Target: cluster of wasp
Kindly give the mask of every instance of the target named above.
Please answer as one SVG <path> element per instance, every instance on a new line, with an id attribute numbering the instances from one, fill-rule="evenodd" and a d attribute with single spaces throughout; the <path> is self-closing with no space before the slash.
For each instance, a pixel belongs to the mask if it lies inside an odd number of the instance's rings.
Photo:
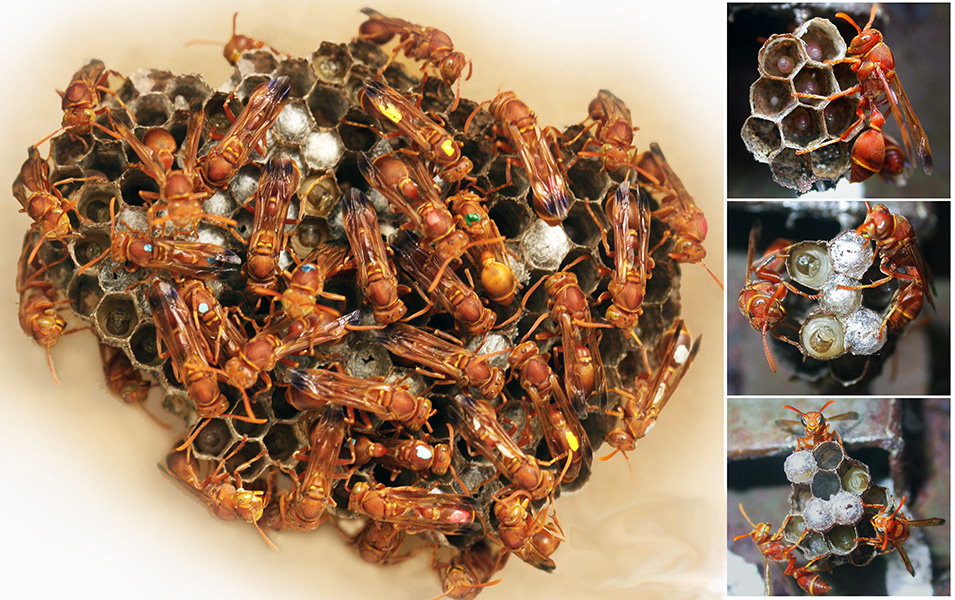
<path id="1" fill-rule="evenodd" d="M 803 356 L 822 361 L 831 361 L 848 354 L 865 357 L 876 353 L 883 349 L 889 334 L 900 331 L 919 316 L 926 298 L 934 308 L 932 275 L 917 244 L 917 237 L 911 224 L 904 216 L 893 213 L 884 204 L 870 205 L 866 202 L 867 215 L 860 226 L 843 232 L 829 241 L 806 241 L 795 243 L 785 240 L 774 241 L 760 258 L 754 259 L 760 227 L 754 227 L 750 234 L 745 285 L 739 294 L 739 309 L 754 329 L 762 334 L 765 353 L 772 371 L 776 369 L 767 334 L 797 348 Z M 882 291 L 883 287 L 893 291 L 882 315 L 863 305 L 866 290 Z M 805 306 L 798 307 L 800 325 L 794 324 L 787 311 L 787 297 L 819 302 L 810 308 Z M 867 275 L 873 267 L 877 255 L 879 259 L 877 277 Z M 864 368 L 858 377 L 866 375 Z"/>
<path id="2" fill-rule="evenodd" d="M 926 174 L 932 174 L 933 162 L 929 142 L 895 71 L 895 61 L 879 30 L 872 27 L 879 7 L 875 4 L 864 27 L 860 27 L 849 15 L 840 12 L 835 15 L 848 22 L 857 32 L 847 47 L 835 26 L 826 19 L 816 18 L 806 22 L 792 34 L 772 35 L 759 52 L 760 78 L 750 88 L 751 115 L 745 122 L 741 134 L 746 146 L 758 161 L 769 163 L 777 184 L 805 193 L 818 184 L 831 185 L 846 174 L 851 182 L 862 182 L 876 175 L 896 185 L 904 185 L 913 170 L 913 157 L 918 156 Z M 892 115 L 900 131 L 902 144 L 883 132 L 886 110 Z"/>
<path id="3" fill-rule="evenodd" d="M 160 463 L 163 470 L 206 502 L 217 517 L 252 523 L 270 545 L 264 530 L 314 530 L 327 520 L 342 528 L 366 560 L 387 565 L 429 547 L 446 596 L 471 599 L 512 554 L 541 569 L 553 570 L 551 555 L 564 537 L 552 503 L 560 490 L 580 487 L 589 476 L 594 447 L 604 441 L 625 456 L 650 429 L 699 350 L 679 314 L 679 262 L 702 263 L 706 221 L 655 143 L 638 154 L 628 108 L 610 92 L 600 91 L 583 122 L 563 132 L 538 125 L 534 112 L 512 92 L 502 92 L 488 104 L 461 99 L 454 87 L 470 64 L 442 31 L 364 10 L 368 18 L 351 44 L 324 43 L 308 60 L 291 57 L 234 31 L 223 53 L 237 70 L 229 91 L 213 92 L 199 77 L 146 69 L 126 78 L 93 60 L 75 74 L 62 96 L 63 127 L 52 134 L 49 159 L 32 146 L 13 190 L 32 222 L 19 263 L 20 318 L 24 331 L 48 350 L 66 331 L 61 311 L 67 305 L 99 335 L 108 388 L 126 402 L 142 405 L 155 379 L 164 390 L 163 406 L 191 428 Z M 402 54 L 423 62 L 421 81 L 393 61 Z M 389 56 L 378 46 L 399 38 Z"/>
<path id="4" fill-rule="evenodd" d="M 783 406 L 800 414 L 800 421 L 778 420 L 777 426 L 799 426 L 806 435 L 796 438 L 796 449 L 785 461 L 784 470 L 793 490 L 790 496 L 790 511 L 774 534 L 769 522 L 753 523 L 740 503 L 739 510 L 753 530 L 734 537 L 733 542 L 751 536 L 764 560 L 765 595 L 772 596 L 770 561 L 786 564 L 782 567 L 785 576 L 792 576 L 800 589 L 811 595 L 825 594 L 832 589 L 820 573 L 842 564 L 865 566 L 877 556 L 898 551 L 909 573 L 914 576 L 915 571 L 902 544 L 909 538 L 911 527 L 937 526 L 946 523 L 942 518 L 910 519 L 901 512 L 906 498 L 897 501 L 887 489 L 874 483 L 868 466 L 848 456 L 837 429 L 830 429 L 829 421 L 861 418 L 857 412 L 848 412 L 826 418 L 822 412 L 836 400 L 831 400 L 815 411 L 803 412 L 792 406 Z M 799 567 L 796 553 L 798 548 L 808 561 L 805 565 Z"/>

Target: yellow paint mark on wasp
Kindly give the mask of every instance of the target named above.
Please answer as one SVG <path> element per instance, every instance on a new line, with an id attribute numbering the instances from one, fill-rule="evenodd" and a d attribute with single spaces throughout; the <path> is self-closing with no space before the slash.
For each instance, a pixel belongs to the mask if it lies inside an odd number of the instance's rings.
<path id="1" fill-rule="evenodd" d="M 395 106 L 394 104 L 390 103 L 385 103 L 383 108 L 379 109 L 382 114 L 388 119 L 394 123 L 398 123 L 402 120 L 403 116 Z"/>
<path id="2" fill-rule="evenodd" d="M 573 434 L 569 432 L 566 432 L 565 435 L 566 438 L 571 451 L 576 451 L 580 448 L 578 438 Z"/>
<path id="3" fill-rule="evenodd" d="M 441 151 L 445 153 L 449 157 L 454 155 L 456 148 L 453 141 L 449 139 L 441 143 L 440 146 Z"/>

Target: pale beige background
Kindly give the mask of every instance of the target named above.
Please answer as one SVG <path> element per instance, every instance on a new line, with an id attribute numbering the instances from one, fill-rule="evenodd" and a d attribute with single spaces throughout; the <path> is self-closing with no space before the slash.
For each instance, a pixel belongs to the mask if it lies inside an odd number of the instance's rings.
<path id="1" fill-rule="evenodd" d="M 250 526 L 218 522 L 199 504 L 161 475 L 155 465 L 174 440 L 139 411 L 122 406 L 104 390 L 95 343 L 88 332 L 67 337 L 53 350 L 62 386 L 52 383 L 43 351 L 23 336 L 16 324 L 14 269 L 27 219 L 9 194 L 0 224 L 0 280 L 5 286 L 0 307 L 0 359 L 4 385 L 0 407 L 0 445 L 4 466 L 0 502 L 4 523 L 3 586 L 23 597 L 94 593 L 101 597 L 194 598 L 385 598 L 423 600 L 441 591 L 424 555 L 388 569 L 367 565 L 354 556 L 331 527 L 309 535 L 273 535 L 282 552 L 269 551 Z M 722 274 L 723 234 L 724 9 L 719 3 L 636 3 L 593 1 L 562 4 L 497 0 L 477 3 L 379 1 L 372 5 L 382 12 L 443 29 L 474 62 L 474 75 L 461 92 L 471 99 L 489 99 L 500 89 L 514 89 L 547 124 L 563 126 L 580 121 L 598 89 L 607 88 L 626 101 L 633 112 L 640 149 L 656 140 L 710 219 L 709 266 Z M 632 485 L 623 459 L 595 464 L 593 480 L 580 493 L 559 499 L 557 507 L 569 540 L 556 552 L 557 572 L 548 575 L 513 559 L 501 575 L 505 582 L 484 591 L 480 598 L 715 598 L 724 592 L 723 375 L 723 296 L 701 268 L 684 268 L 684 313 L 692 333 L 704 332 L 702 351 L 656 429 L 631 456 L 637 485 Z M 0 30 L 3 53 L 1 184 L 9 186 L 30 145 L 54 129 L 60 120 L 58 95 L 76 69 L 93 56 L 125 74 L 143 66 L 202 73 L 213 87 L 224 82 L 231 71 L 215 47 L 183 45 L 195 38 L 228 39 L 233 10 L 239 10 L 239 30 L 293 54 L 307 55 L 323 40 L 348 41 L 362 21 L 361 2 L 202 3 L 175 0 L 145 4 L 134 2 L 22 2 L 5 11 Z"/>

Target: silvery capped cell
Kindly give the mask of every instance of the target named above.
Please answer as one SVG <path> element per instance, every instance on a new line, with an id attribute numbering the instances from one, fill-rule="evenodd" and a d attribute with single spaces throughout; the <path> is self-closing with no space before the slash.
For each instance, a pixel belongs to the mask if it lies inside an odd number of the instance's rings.
<path id="1" fill-rule="evenodd" d="M 235 205 L 228 194 L 221 191 L 217 191 L 211 196 L 203 202 L 203 210 L 206 214 L 227 217 L 234 211 Z"/>
<path id="2" fill-rule="evenodd" d="M 846 289 L 860 285 L 860 282 L 840 273 L 833 273 L 826 281 L 821 290 L 821 295 L 819 299 L 819 307 L 825 312 L 840 318 L 847 318 L 856 312 L 862 305 L 862 289 Z"/>
<path id="3" fill-rule="evenodd" d="M 316 169 L 328 169 L 334 167 L 340 158 L 343 152 L 343 148 L 340 138 L 334 133 L 327 131 L 319 131 L 312 133 L 306 137 L 303 147 L 303 151 L 306 161 L 311 168 Z"/>
<path id="4" fill-rule="evenodd" d="M 846 230 L 828 243 L 828 252 L 833 270 L 846 275 L 855 279 L 860 279 L 872 264 L 875 256 L 875 250 L 873 244 L 867 239 L 853 230 Z"/>
<path id="5" fill-rule="evenodd" d="M 845 344 L 851 353 L 857 355 L 870 355 L 879 351 L 884 345 L 887 339 L 886 330 L 883 326 L 883 320 L 878 314 L 871 310 L 863 307 L 858 310 L 845 321 Z"/>
<path id="6" fill-rule="evenodd" d="M 787 478 L 790 482 L 799 484 L 811 481 L 816 469 L 816 464 L 811 450 L 801 450 L 791 454 L 785 459 L 784 468 Z"/>
<path id="7" fill-rule="evenodd" d="M 271 131 L 284 141 L 289 142 L 296 142 L 301 140 L 310 130 L 310 125 L 307 110 L 300 101 L 295 101 L 287 104 L 279 115 L 274 124 Z"/>
<path id="8" fill-rule="evenodd" d="M 830 501 L 817 498 L 813 498 L 807 505 L 803 513 L 803 517 L 807 528 L 811 531 L 824 532 L 829 530 L 835 523 L 835 517 L 832 506 Z"/>
<path id="9" fill-rule="evenodd" d="M 512 270 L 517 281 L 522 285 L 527 285 L 530 280 L 530 272 L 527 266 L 520 257 L 518 251 L 520 246 L 509 242 L 506 244 L 508 251 L 513 253 L 509 261 Z"/>
<path id="10" fill-rule="evenodd" d="M 551 226 L 538 218 L 527 232 L 522 241 L 523 256 L 533 268 L 548 270 L 557 270 L 564 258 L 571 248 L 571 241 L 561 226 Z"/>
<path id="11" fill-rule="evenodd" d="M 863 503 L 859 496 L 844 490 L 835 494 L 830 500 L 836 524 L 841 525 L 855 525 L 862 518 L 864 511 Z"/>
<path id="12" fill-rule="evenodd" d="M 254 195 L 258 188 L 260 173 L 259 167 L 247 165 L 239 170 L 237 174 L 233 177 L 228 186 L 229 191 L 237 203 L 244 203 L 250 200 Z"/>
<path id="13" fill-rule="evenodd" d="M 491 333 L 485 336 L 472 338 L 467 345 L 467 349 L 479 355 L 486 355 L 496 353 L 513 346 L 508 339 L 503 336 Z M 501 353 L 488 359 L 490 364 L 495 367 L 503 369 L 508 369 L 508 353 Z"/>
<path id="14" fill-rule="evenodd" d="M 198 241 L 223 246 L 230 240 L 226 231 L 216 227 L 202 226 L 197 231 L 197 237 Z"/>

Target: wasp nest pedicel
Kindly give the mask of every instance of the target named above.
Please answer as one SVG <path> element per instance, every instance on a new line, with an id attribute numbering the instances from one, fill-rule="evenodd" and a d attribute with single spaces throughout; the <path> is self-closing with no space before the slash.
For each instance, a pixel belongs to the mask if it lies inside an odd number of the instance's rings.
<path id="1" fill-rule="evenodd" d="M 13 191 L 35 222 L 25 239 L 18 282 L 23 329 L 49 350 L 65 327 L 65 303 L 98 334 L 109 388 L 128 403 L 142 403 L 154 382 L 163 389 L 163 408 L 190 427 L 160 464 L 164 471 L 203 498 L 217 516 L 277 530 L 312 530 L 328 519 L 362 523 L 353 537 L 361 556 L 373 562 L 390 563 L 430 546 L 446 593 L 457 598 L 473 597 L 512 553 L 540 569 L 553 570 L 551 555 L 564 536 L 554 518 L 552 498 L 587 481 L 594 449 L 604 441 L 626 453 L 647 433 L 699 349 L 679 317 L 679 262 L 702 262 L 705 221 L 655 143 L 643 154 L 633 149 L 629 109 L 608 91 L 599 92 L 584 123 L 562 133 L 538 126 L 533 112 L 512 92 L 500 93 L 488 106 L 458 97 L 456 82 L 470 65 L 443 33 L 368 10 L 358 38 L 347 44 L 324 43 L 308 58 L 287 57 L 264 43 L 234 34 L 224 53 L 236 67 L 233 79 L 217 92 L 199 76 L 144 69 L 126 79 L 95 60 L 79 70 L 63 95 L 64 127 L 53 136 L 48 160 L 32 147 Z M 424 62 L 422 81 L 391 60 L 402 52 Z M 391 57 L 379 46 L 398 36 Z"/>

